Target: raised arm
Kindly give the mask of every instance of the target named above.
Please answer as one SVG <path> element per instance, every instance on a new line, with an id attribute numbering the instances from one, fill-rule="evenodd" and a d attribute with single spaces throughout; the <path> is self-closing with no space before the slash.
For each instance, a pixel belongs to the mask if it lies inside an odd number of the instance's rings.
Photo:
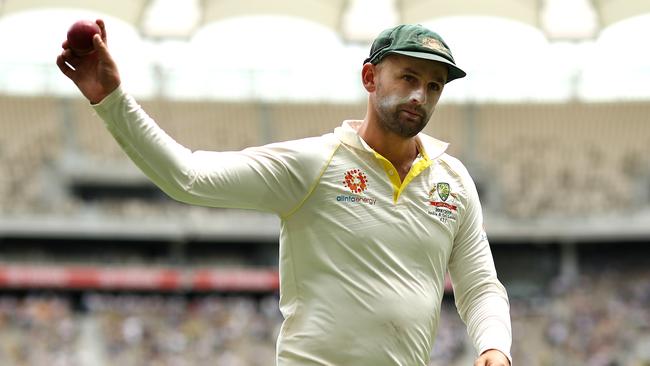
<path id="1" fill-rule="evenodd" d="M 120 87 L 120 77 L 117 67 L 106 46 L 106 31 L 103 21 L 96 20 L 101 32 L 93 38 L 95 52 L 84 56 L 74 55 L 67 42 L 63 42 L 63 50 L 57 59 L 57 65 L 66 76 L 72 80 L 91 104 L 117 142 L 137 166 L 160 188 L 172 198 L 187 203 L 208 206 L 253 209 L 272 212 L 282 215 L 289 213 L 301 202 L 318 177 L 335 145 L 324 138 L 301 140 L 251 148 L 236 152 L 218 152 L 192 151 L 178 143 L 157 125 L 131 96 Z"/>

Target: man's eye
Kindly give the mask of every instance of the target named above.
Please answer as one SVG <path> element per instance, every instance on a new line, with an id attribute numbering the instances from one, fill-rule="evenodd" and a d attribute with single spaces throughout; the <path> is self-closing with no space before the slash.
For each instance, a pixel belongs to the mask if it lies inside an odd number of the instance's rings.
<path id="1" fill-rule="evenodd" d="M 411 82 L 415 80 L 415 78 L 413 76 L 409 75 L 404 75 L 403 78 L 406 81 Z"/>
<path id="2" fill-rule="evenodd" d="M 430 90 L 437 91 L 441 89 L 441 88 L 440 84 L 436 83 L 433 83 L 429 84 L 429 86 Z"/>

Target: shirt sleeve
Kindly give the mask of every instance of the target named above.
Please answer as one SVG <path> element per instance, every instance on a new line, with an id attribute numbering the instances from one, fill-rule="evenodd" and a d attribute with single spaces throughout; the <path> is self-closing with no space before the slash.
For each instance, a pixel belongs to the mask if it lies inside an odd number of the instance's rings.
<path id="1" fill-rule="evenodd" d="M 284 215 L 299 204 L 318 175 L 326 159 L 321 159 L 324 150 L 319 138 L 304 139 L 250 148 L 240 151 L 213 152 L 203 151 L 192 151 L 178 143 L 161 129 L 145 112 L 130 95 L 126 94 L 120 87 L 99 103 L 93 106 L 98 115 L 104 120 L 106 127 L 133 162 L 160 188 L 171 197 L 181 202 L 214 207 L 253 209 Z"/>
<path id="2" fill-rule="evenodd" d="M 489 349 L 496 349 L 504 353 L 513 364 L 510 352 L 512 339 L 508 297 L 505 289 L 498 279 L 491 251 L 483 226 L 482 211 L 475 185 L 468 172 L 463 168 L 462 175 L 465 187 L 465 211 L 462 216 L 458 232 L 454 242 L 449 264 L 449 270 L 453 285 L 456 305 L 460 316 L 467 326 L 468 333 L 479 355 Z"/>

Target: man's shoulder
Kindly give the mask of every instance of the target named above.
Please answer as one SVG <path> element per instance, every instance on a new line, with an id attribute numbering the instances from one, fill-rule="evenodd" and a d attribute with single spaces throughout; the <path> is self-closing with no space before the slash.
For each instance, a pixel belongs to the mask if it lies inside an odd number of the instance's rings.
<path id="1" fill-rule="evenodd" d="M 311 152 L 320 153 L 331 148 L 335 148 L 339 144 L 339 140 L 335 137 L 333 133 L 328 133 L 323 135 L 283 141 L 277 142 L 273 142 L 263 146 L 263 147 L 281 150 L 293 151 L 307 153 Z"/>
<path id="2" fill-rule="evenodd" d="M 454 156 L 447 153 L 442 153 L 438 158 L 441 162 L 448 166 L 453 171 L 460 175 L 470 175 L 466 167 L 462 161 Z"/>
<path id="3" fill-rule="evenodd" d="M 328 161 L 336 150 L 340 142 L 330 133 L 324 135 L 270 143 L 265 145 L 245 149 L 244 152 L 259 157 L 264 157 L 264 161 L 272 161 L 281 162 L 291 170 L 310 171 L 313 169 L 320 169 L 323 163 Z"/>

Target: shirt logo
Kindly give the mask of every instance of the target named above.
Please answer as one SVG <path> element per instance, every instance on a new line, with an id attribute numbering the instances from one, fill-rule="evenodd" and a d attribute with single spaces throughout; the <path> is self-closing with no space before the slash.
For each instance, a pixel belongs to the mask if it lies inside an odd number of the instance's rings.
<path id="1" fill-rule="evenodd" d="M 450 187 L 449 183 L 443 183 L 437 183 L 436 188 L 437 191 L 440 198 L 443 202 L 447 200 L 449 196 L 450 192 Z"/>
<path id="2" fill-rule="evenodd" d="M 336 195 L 336 202 L 348 202 L 351 204 L 357 204 L 359 203 L 371 205 L 375 205 L 377 200 L 375 198 L 367 196 L 363 194 L 368 188 L 368 179 L 365 173 L 359 169 L 352 169 L 345 172 L 344 176 L 343 185 L 353 194 Z"/>
<path id="3" fill-rule="evenodd" d="M 344 176 L 343 184 L 349 188 L 352 193 L 356 193 L 358 194 L 362 193 L 367 189 L 368 185 L 368 181 L 367 177 L 361 170 L 357 169 L 353 169 L 346 172 Z"/>
<path id="4" fill-rule="evenodd" d="M 441 222 L 445 223 L 451 220 L 456 221 L 458 196 L 457 193 L 452 192 L 450 184 L 446 182 L 441 182 L 436 184 L 435 184 L 428 194 L 428 204 L 434 207 L 428 211 L 429 214 L 438 218 Z"/>
<path id="5" fill-rule="evenodd" d="M 451 191 L 450 183 L 442 182 L 434 185 L 434 186 L 429 192 L 429 201 L 430 205 L 437 207 L 443 207 L 453 211 L 457 211 L 457 206 L 450 202 L 457 200 L 457 194 L 452 192 Z M 452 201 L 447 202 L 450 196 L 452 197 Z"/>

